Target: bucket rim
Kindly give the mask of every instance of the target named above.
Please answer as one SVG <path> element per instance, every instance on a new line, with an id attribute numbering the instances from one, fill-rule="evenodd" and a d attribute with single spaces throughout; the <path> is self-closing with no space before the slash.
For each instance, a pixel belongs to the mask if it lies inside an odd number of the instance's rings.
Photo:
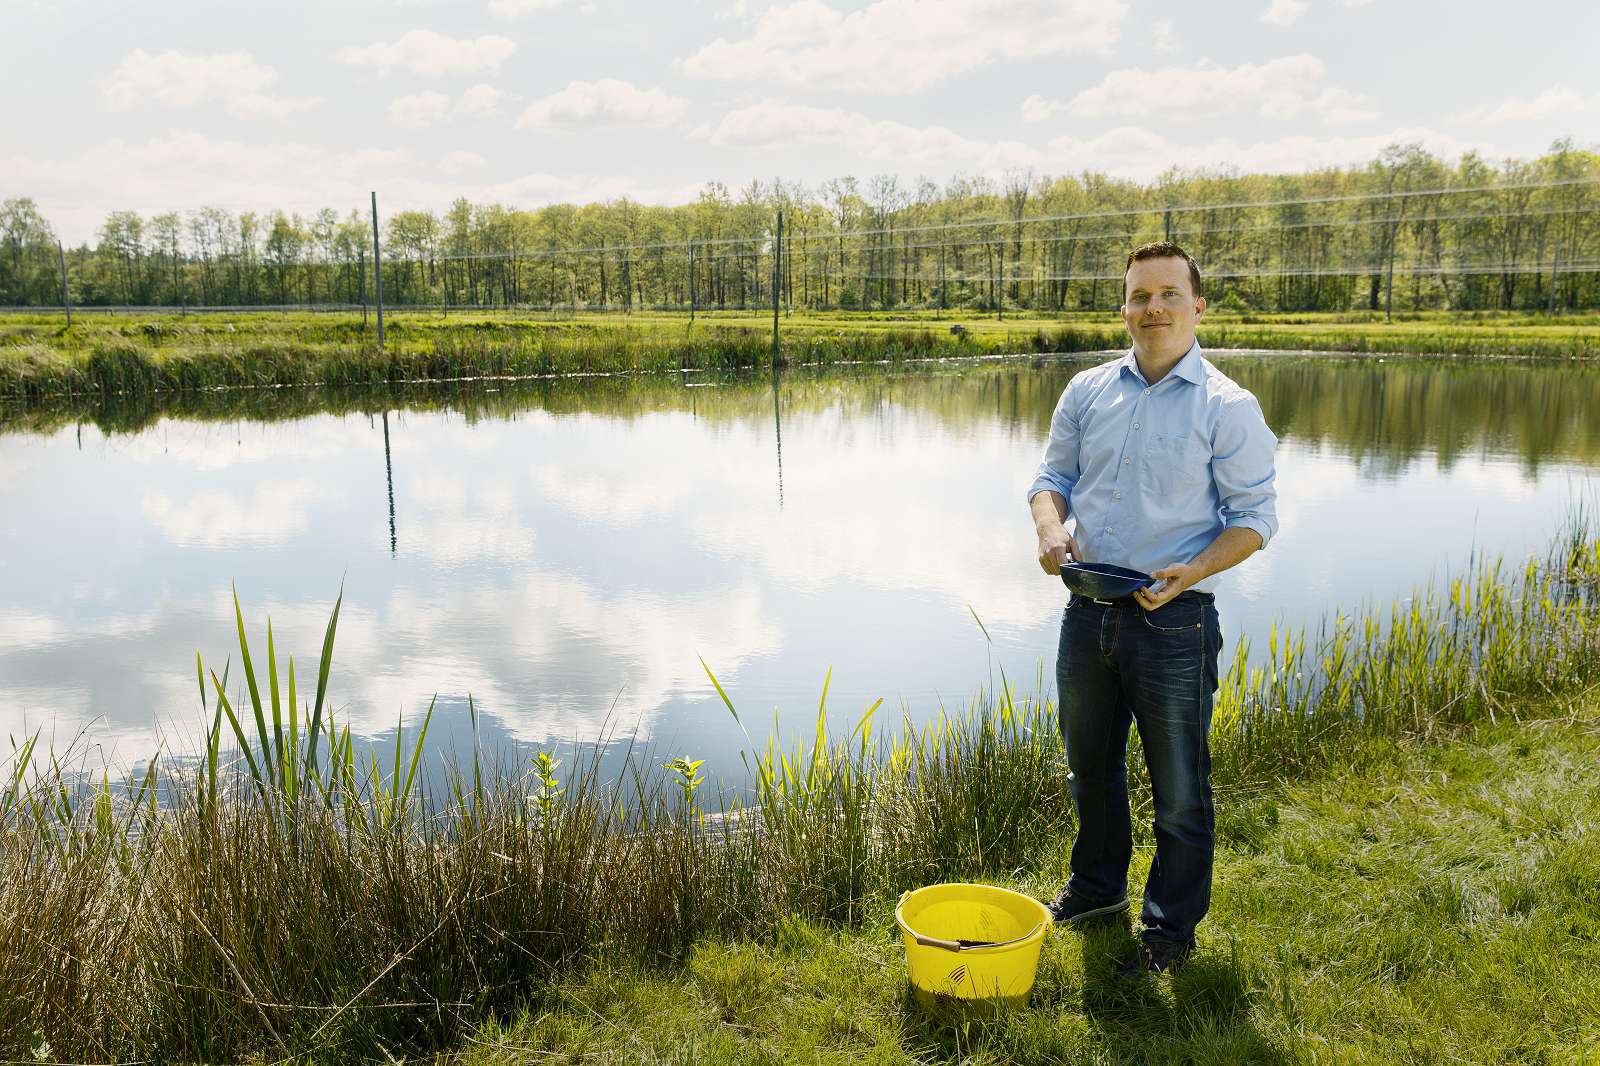
<path id="1" fill-rule="evenodd" d="M 1019 946 L 1042 937 L 1053 923 L 1053 917 L 1046 906 L 1030 895 L 1005 887 L 974 882 L 942 882 L 906 891 L 901 894 L 894 912 L 896 923 L 902 932 L 923 946 L 964 953 L 1002 953 L 1014 950 Z M 1040 914 L 1040 920 L 1024 935 L 1007 940 L 988 944 L 968 946 L 925 936 L 912 928 L 903 916 L 903 909 L 907 901 L 916 894 L 933 888 L 976 888 L 1013 895 L 1035 906 Z"/>

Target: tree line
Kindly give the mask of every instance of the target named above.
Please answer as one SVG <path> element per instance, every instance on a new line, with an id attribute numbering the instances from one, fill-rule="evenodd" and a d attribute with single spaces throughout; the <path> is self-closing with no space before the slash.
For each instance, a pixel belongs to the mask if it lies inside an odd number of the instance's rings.
<path id="1" fill-rule="evenodd" d="M 1470 152 L 1452 163 L 1412 145 L 1394 145 L 1365 165 L 1278 176 L 1173 171 L 1144 183 L 1093 174 L 1053 177 L 1022 173 L 907 184 L 892 176 L 834 179 L 816 186 L 753 182 L 736 194 L 713 181 L 692 204 L 654 207 L 629 200 L 523 209 L 457 200 L 444 212 L 405 210 L 381 217 L 384 305 L 614 310 L 771 307 L 774 284 L 784 305 L 805 309 L 943 309 L 1054 312 L 1115 308 L 1126 252 L 1145 240 L 1172 238 L 1197 257 L 1213 305 L 1261 311 L 1570 310 L 1600 304 L 1600 155 L 1560 140 L 1538 159 L 1492 162 Z M 373 300 L 371 217 L 364 211 L 236 213 L 207 207 L 150 215 L 113 210 L 93 240 L 63 251 L 73 303 L 88 306 L 305 306 L 362 304 Z M 30 198 L 0 202 L 0 306 L 59 306 L 61 299 L 60 258 L 53 229 Z M 778 212 L 785 219 L 778 276 L 773 272 Z"/>

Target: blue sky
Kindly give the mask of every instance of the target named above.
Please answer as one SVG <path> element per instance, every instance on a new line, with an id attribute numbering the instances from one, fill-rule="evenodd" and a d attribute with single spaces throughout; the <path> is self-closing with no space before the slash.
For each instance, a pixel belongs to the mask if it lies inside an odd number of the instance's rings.
<path id="1" fill-rule="evenodd" d="M 1253 0 L 1175 4 L 1130 0 L 688 0 L 369 0 L 264 4 L 0 0 L 0 38 L 9 41 L 0 86 L 11 106 L 0 132 L 0 197 L 32 196 L 69 241 L 87 238 L 108 210 L 357 208 L 374 188 L 386 210 L 443 206 L 456 196 L 525 206 L 630 196 L 648 202 L 684 202 L 712 179 L 735 189 L 755 178 L 817 183 L 835 176 L 889 173 L 944 182 L 957 174 L 1068 173 L 1089 170 L 1145 179 L 1169 167 L 1288 171 L 1367 159 L 1392 140 L 1415 140 L 1448 157 L 1473 148 L 1492 158 L 1535 155 L 1564 134 L 1589 147 L 1600 140 L 1600 68 L 1588 53 L 1600 35 L 1600 5 L 1574 0 L 1512 8 L 1485 0 Z"/>

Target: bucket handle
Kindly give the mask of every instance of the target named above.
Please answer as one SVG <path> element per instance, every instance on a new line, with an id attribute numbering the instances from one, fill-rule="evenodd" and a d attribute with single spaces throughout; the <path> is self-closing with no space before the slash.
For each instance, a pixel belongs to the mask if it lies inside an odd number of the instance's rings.
<path id="1" fill-rule="evenodd" d="M 975 942 L 966 942 L 946 940 L 925 936 L 908 929 L 915 941 L 921 946 L 934 947 L 955 952 L 1003 947 L 1024 941 L 1032 937 L 1045 923 L 1041 921 L 1023 935 L 1005 941 Z"/>

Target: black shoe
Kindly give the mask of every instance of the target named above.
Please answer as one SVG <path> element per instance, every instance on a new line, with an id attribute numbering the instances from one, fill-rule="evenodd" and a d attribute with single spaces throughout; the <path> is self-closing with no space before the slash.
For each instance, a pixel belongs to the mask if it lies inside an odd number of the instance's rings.
<path id="1" fill-rule="evenodd" d="M 1117 901 L 1108 903 L 1091 901 L 1071 893 L 1064 887 L 1054 900 L 1045 904 L 1056 924 L 1081 925 L 1096 919 L 1110 916 L 1128 910 L 1130 903 L 1126 893 Z"/>
<path id="2" fill-rule="evenodd" d="M 1119 967 L 1116 972 L 1117 978 L 1127 981 L 1136 979 L 1145 973 L 1172 973 L 1182 967 L 1195 950 L 1194 941 L 1182 942 L 1152 940 L 1142 942 L 1136 949 Z"/>

